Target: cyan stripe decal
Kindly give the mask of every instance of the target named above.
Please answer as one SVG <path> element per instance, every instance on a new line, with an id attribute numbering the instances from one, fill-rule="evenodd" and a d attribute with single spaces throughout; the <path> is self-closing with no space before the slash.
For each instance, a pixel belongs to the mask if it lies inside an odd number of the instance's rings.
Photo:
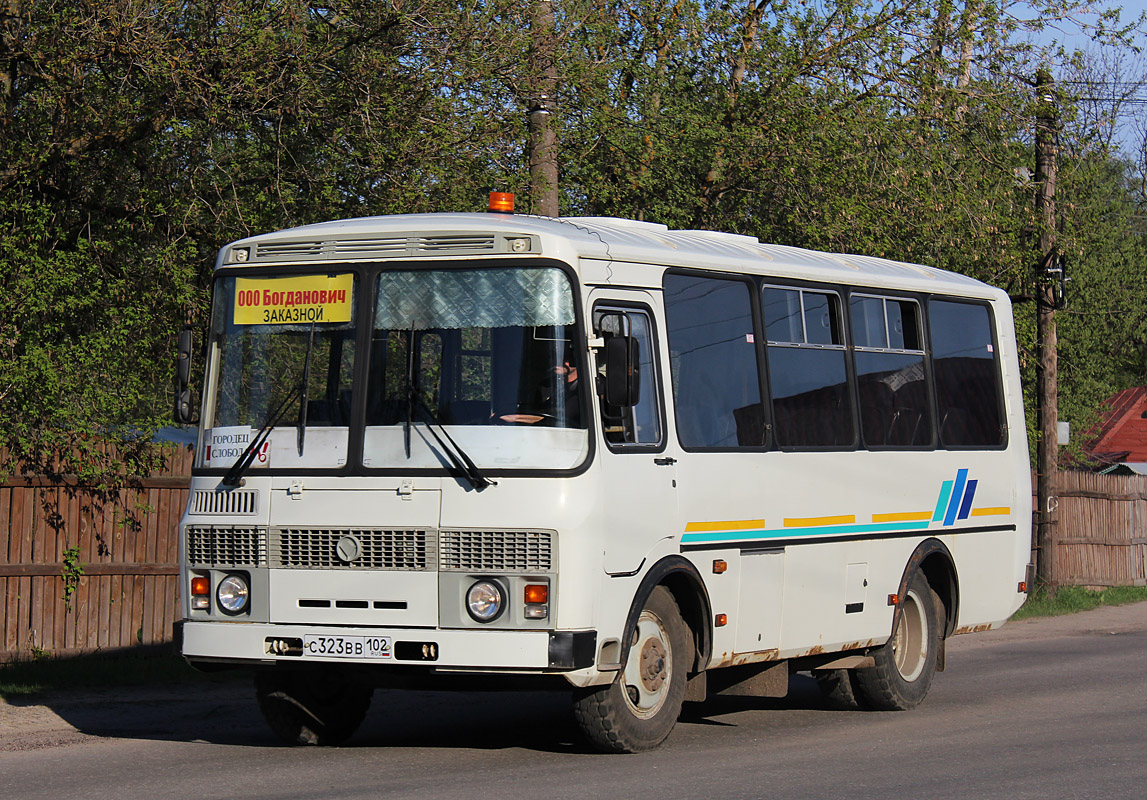
<path id="1" fill-rule="evenodd" d="M 809 527 L 708 532 L 700 533 L 687 533 L 682 536 L 681 544 L 714 542 L 718 541 L 734 543 L 741 541 L 761 539 L 792 538 L 852 533 L 877 533 L 907 530 L 924 530 L 930 525 L 929 521 L 904 522 L 869 524 L 855 524 Z"/>
<path id="2" fill-rule="evenodd" d="M 953 481 L 944 481 L 942 484 L 936 507 L 931 521 L 938 521 L 942 520 L 949 501 L 953 485 Z"/>

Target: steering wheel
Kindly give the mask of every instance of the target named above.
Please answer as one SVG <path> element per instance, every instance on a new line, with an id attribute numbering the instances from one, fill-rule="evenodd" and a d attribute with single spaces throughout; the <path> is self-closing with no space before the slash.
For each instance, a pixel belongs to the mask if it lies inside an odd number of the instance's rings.
<path id="1" fill-rule="evenodd" d="M 493 418 L 495 424 L 506 425 L 534 425 L 555 426 L 558 420 L 557 416 L 551 413 L 538 411 L 516 411 L 505 414 L 495 414 Z"/>

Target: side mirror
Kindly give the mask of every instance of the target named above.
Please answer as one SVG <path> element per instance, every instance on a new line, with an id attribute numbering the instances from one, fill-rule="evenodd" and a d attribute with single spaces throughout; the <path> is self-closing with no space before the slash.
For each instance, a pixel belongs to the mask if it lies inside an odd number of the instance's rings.
<path id="1" fill-rule="evenodd" d="M 174 420 L 180 424 L 188 424 L 192 422 L 190 382 L 191 360 L 193 342 L 191 326 L 186 326 L 179 332 L 176 366 L 174 404 Z"/>
<path id="2" fill-rule="evenodd" d="M 637 405 L 640 395 L 640 350 L 638 341 L 635 337 L 621 336 L 614 336 L 607 339 L 605 343 L 606 380 L 605 387 L 605 402 L 610 405 L 621 407 L 631 407 Z"/>

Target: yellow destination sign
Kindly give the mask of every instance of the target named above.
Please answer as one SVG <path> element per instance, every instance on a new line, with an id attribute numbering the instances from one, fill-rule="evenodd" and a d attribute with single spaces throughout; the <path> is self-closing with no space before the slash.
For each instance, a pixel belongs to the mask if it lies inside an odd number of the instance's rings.
<path id="1" fill-rule="evenodd" d="M 351 321 L 354 278 L 353 274 L 342 274 L 334 276 L 313 275 L 273 278 L 235 278 L 234 324 L 241 325 L 263 324 L 331 323 L 347 322 Z"/>

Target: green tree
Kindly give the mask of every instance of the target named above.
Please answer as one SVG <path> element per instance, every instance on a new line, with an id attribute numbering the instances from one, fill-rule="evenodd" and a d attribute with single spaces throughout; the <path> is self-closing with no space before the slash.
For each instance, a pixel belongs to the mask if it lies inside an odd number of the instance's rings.
<path id="1" fill-rule="evenodd" d="M 400 14 L 367 2 L 139 0 L 40 2 L 5 0 L 0 32 L 0 276 L 0 443 L 10 454 L 4 469 L 116 472 L 118 467 L 95 443 L 109 439 L 120 442 L 119 459 L 144 459 L 141 435 L 167 418 L 174 333 L 186 320 L 200 319 L 215 251 L 226 241 L 255 231 L 371 211 L 423 210 L 458 201 L 448 177 L 460 158 L 454 140 L 434 135 L 444 103 L 423 70 L 423 56 L 409 34 L 424 5 Z"/>

